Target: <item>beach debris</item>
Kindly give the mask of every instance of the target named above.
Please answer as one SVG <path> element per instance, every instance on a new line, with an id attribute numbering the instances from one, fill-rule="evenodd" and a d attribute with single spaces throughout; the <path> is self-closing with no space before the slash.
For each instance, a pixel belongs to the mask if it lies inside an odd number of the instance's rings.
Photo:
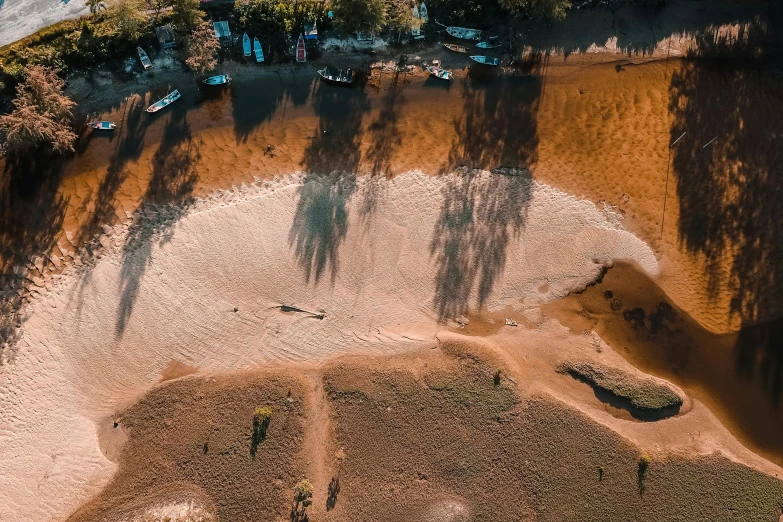
<path id="1" fill-rule="evenodd" d="M 236 313 L 240 310 L 239 309 L 238 307 L 234 307 L 233 310 L 234 313 Z"/>
<path id="2" fill-rule="evenodd" d="M 517 327 L 518 325 L 516 321 L 510 318 L 505 318 L 505 325 Z"/>
<path id="3" fill-rule="evenodd" d="M 325 311 L 320 309 L 318 313 L 308 311 L 295 306 L 287 305 L 280 305 L 275 308 L 280 308 L 281 311 L 285 313 L 288 312 L 296 312 L 305 313 L 317 318 L 323 320 L 325 316 Z"/>
<path id="4" fill-rule="evenodd" d="M 674 146 L 679 140 L 687 134 L 687 130 L 686 132 L 683 132 L 675 141 L 670 144 L 670 148 Z"/>
<path id="5" fill-rule="evenodd" d="M 520 168 L 512 167 L 498 167 L 494 168 L 490 171 L 492 174 L 496 174 L 508 176 L 521 176 L 530 177 L 530 171 L 525 167 L 518 167 Z"/>
<path id="6" fill-rule="evenodd" d="M 702 146 L 700 150 L 702 150 L 704 149 L 711 144 L 716 140 L 718 136 L 715 137 L 704 145 L 705 146 Z"/>

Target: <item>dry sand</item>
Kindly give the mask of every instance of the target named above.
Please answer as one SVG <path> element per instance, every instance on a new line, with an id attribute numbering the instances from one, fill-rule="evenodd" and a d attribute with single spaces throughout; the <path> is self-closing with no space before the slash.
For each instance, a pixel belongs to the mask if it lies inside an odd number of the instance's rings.
<path id="1" fill-rule="evenodd" d="M 71 19 L 88 14 L 89 9 L 83 0 L 2 0 L 0 4 L 0 46 L 5 46 L 23 38 L 43 28 L 63 20 Z"/>

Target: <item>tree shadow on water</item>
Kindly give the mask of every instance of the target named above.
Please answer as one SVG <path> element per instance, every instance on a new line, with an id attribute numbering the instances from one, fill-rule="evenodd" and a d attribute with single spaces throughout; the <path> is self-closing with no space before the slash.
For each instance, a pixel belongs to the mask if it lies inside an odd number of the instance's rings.
<path id="1" fill-rule="evenodd" d="M 672 170 L 676 178 L 680 214 L 678 228 L 681 245 L 704 259 L 709 296 L 716 299 L 728 291 L 731 296 L 730 319 L 740 321 L 742 329 L 735 347 L 737 371 L 750 379 L 757 379 L 775 404 L 779 404 L 783 377 L 783 346 L 780 320 L 773 320 L 783 315 L 783 229 L 778 221 L 783 211 L 783 78 L 775 53 L 768 52 L 779 44 L 781 21 L 773 25 L 756 21 L 738 27 L 736 33 L 711 31 L 699 35 L 697 48 L 689 54 L 689 59 L 673 75 L 670 86 L 671 142 L 688 132 L 672 149 Z"/>
<path id="2" fill-rule="evenodd" d="M 470 305 L 472 294 L 476 296 L 474 305 L 478 308 L 485 305 L 498 278 L 502 276 L 505 266 L 509 242 L 519 237 L 523 227 L 531 195 L 531 180 L 529 176 L 479 175 L 467 173 L 459 178 L 446 184 L 442 192 L 443 201 L 439 218 L 435 225 L 429 251 L 437 266 L 435 285 L 434 307 L 440 319 L 452 318 L 466 312 Z"/>
<path id="3" fill-rule="evenodd" d="M 67 202 L 58 191 L 65 161 L 62 156 L 37 152 L 23 155 L 12 155 L 0 160 L 0 241 L 0 366 L 14 360 L 15 346 L 23 319 L 23 310 L 29 290 L 42 282 L 43 277 L 52 267 L 52 260 L 45 256 L 55 245 L 61 232 Z"/>
<path id="4" fill-rule="evenodd" d="M 200 141 L 192 136 L 187 122 L 185 110 L 179 111 L 173 110 L 169 121 L 166 125 L 160 145 L 152 160 L 152 175 L 139 208 L 134 216 L 123 250 L 121 273 L 121 297 L 115 327 L 115 334 L 119 337 L 123 335 L 137 297 L 141 280 L 151 260 L 153 239 L 162 236 L 162 241 L 170 240 L 172 226 L 185 212 L 192 200 L 191 194 L 198 179 L 197 167 L 200 159 Z"/>

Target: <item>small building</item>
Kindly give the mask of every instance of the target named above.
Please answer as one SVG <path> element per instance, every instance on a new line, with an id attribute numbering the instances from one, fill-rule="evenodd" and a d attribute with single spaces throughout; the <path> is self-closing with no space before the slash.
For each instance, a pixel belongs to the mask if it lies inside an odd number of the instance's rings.
<path id="1" fill-rule="evenodd" d="M 176 47 L 176 42 L 173 30 L 170 24 L 165 26 L 156 27 L 156 34 L 160 44 L 161 49 L 170 49 Z"/>
<path id="2" fill-rule="evenodd" d="M 217 21 L 213 23 L 213 27 L 217 38 L 219 39 L 226 38 L 230 38 L 231 32 L 227 21 Z"/>

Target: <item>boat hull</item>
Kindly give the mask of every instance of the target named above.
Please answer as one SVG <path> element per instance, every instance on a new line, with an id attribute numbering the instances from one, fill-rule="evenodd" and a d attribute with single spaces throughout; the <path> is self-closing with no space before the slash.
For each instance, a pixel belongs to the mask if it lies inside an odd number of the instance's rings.
<path id="1" fill-rule="evenodd" d="M 455 38 L 469 40 L 478 40 L 481 36 L 481 32 L 480 30 L 451 26 L 446 28 L 446 32 L 451 36 Z"/>
<path id="2" fill-rule="evenodd" d="M 445 81 L 450 81 L 454 78 L 451 72 L 436 67 L 428 66 L 427 69 L 431 76 L 437 79 Z"/>
<path id="3" fill-rule="evenodd" d="M 322 81 L 332 85 L 349 86 L 353 84 L 355 77 L 354 73 L 349 69 L 345 71 L 337 70 L 339 71 L 324 69 L 317 71 Z"/>
<path id="4" fill-rule="evenodd" d="M 218 76 L 214 76 L 203 80 L 204 84 L 212 86 L 216 86 L 225 85 L 231 82 L 231 78 L 227 75 L 220 75 Z"/>
<path id="5" fill-rule="evenodd" d="M 296 60 L 298 63 L 302 63 L 306 62 L 306 52 L 305 39 L 301 33 L 297 42 L 296 53 Z"/>
<path id="6" fill-rule="evenodd" d="M 149 106 L 146 110 L 146 112 L 151 113 L 155 113 L 167 107 L 179 99 L 181 96 L 178 90 L 174 90 L 174 91 L 162 99 Z"/>

